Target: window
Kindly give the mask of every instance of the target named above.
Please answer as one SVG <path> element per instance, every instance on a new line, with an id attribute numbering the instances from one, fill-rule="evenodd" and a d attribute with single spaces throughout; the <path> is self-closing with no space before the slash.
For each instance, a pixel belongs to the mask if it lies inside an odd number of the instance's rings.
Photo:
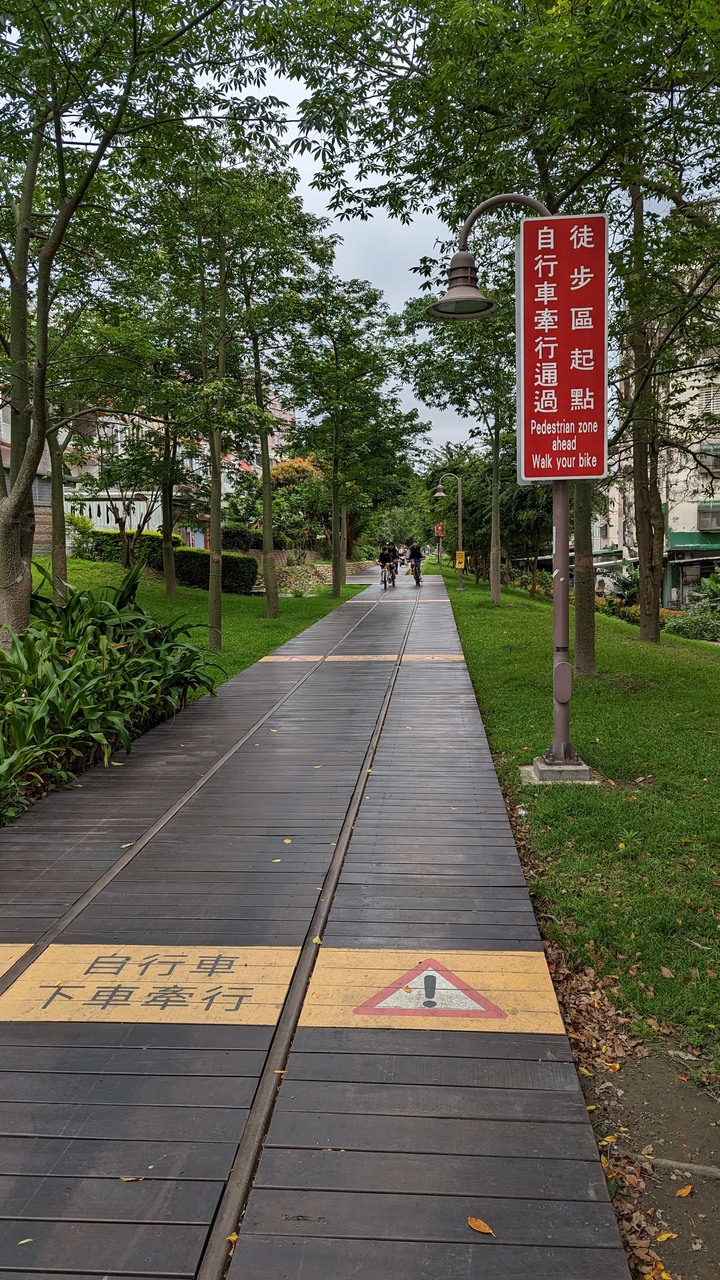
<path id="1" fill-rule="evenodd" d="M 720 531 L 720 502 L 712 502 L 698 504 L 698 531 L 705 532 L 709 532 Z"/>
<path id="2" fill-rule="evenodd" d="M 704 388 L 703 398 L 704 402 L 703 406 L 705 412 L 711 413 L 720 414 L 720 386 L 710 387 Z"/>
<path id="3" fill-rule="evenodd" d="M 703 467 L 716 476 L 720 476 L 720 444 L 711 446 L 704 446 L 698 453 L 698 458 Z"/>

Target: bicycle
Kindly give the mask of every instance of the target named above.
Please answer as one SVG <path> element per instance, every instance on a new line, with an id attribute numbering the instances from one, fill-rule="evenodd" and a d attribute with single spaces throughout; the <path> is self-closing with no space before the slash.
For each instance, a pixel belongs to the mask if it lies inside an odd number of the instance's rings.
<path id="1" fill-rule="evenodd" d="M 381 567 L 381 582 L 384 590 L 387 590 L 388 580 L 391 573 L 391 567 L 387 564 L 383 564 Z"/>
<path id="2" fill-rule="evenodd" d="M 416 586 L 418 589 L 421 585 L 421 581 L 420 562 L 414 559 L 411 563 L 412 574 L 414 578 Z"/>
<path id="3" fill-rule="evenodd" d="M 396 580 L 398 575 L 398 567 L 395 561 L 388 566 L 389 570 L 391 585 L 394 588 L 396 584 Z"/>

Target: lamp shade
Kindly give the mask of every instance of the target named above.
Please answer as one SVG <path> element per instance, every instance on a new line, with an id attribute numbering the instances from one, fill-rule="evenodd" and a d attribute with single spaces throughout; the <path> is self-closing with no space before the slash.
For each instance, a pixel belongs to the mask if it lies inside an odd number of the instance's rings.
<path id="1" fill-rule="evenodd" d="M 448 290 L 444 297 L 428 306 L 428 314 L 436 319 L 451 320 L 471 319 L 489 315 L 497 310 L 497 303 L 487 300 L 477 286 L 477 272 L 474 256 L 468 251 L 463 250 L 456 253 L 451 260 L 449 271 Z"/>
<path id="2" fill-rule="evenodd" d="M 447 496 L 441 481 L 437 487 L 434 494 L 434 498 L 443 498 Z"/>

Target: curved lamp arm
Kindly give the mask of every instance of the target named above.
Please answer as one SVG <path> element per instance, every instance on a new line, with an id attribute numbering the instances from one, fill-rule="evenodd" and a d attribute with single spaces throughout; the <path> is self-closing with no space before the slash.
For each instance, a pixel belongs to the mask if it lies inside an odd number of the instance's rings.
<path id="1" fill-rule="evenodd" d="M 496 207 L 507 204 L 516 203 L 532 209 L 542 216 L 549 217 L 553 216 L 550 210 L 540 202 L 531 197 L 518 193 L 503 193 L 487 199 L 479 204 L 470 214 L 463 225 L 459 239 L 459 248 L 462 252 L 467 249 L 468 237 L 475 223 L 482 214 Z"/>

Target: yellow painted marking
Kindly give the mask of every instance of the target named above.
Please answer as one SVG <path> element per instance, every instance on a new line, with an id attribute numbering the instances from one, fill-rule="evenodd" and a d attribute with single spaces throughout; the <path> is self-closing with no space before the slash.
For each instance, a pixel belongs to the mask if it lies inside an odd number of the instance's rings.
<path id="1" fill-rule="evenodd" d="M 413 950 L 324 948 L 319 956 L 300 1020 L 301 1025 L 324 1027 L 366 1027 L 423 1030 L 498 1031 L 524 1033 L 562 1034 L 564 1030 L 544 956 L 541 952 L 453 951 L 424 948 Z M 431 1016 L 394 1014 L 386 1008 L 382 1012 L 355 1014 L 354 1010 L 372 1000 L 404 974 L 430 958 L 435 960 L 505 1013 L 505 1018 L 442 1017 L 435 1008 Z"/>
<path id="2" fill-rule="evenodd" d="M 322 660 L 323 655 L 268 655 L 258 660 L 261 662 L 275 663 L 288 662 L 299 662 L 314 663 Z"/>
<path id="3" fill-rule="evenodd" d="M 170 946 L 102 945 L 51 945 L 0 998 L 0 1021 L 38 1021 L 219 1024 L 238 1025 L 275 1025 L 300 951 L 295 947 Z"/>
<path id="4" fill-rule="evenodd" d="M 403 657 L 403 662 L 412 661 L 464 661 L 464 654 L 460 653 L 447 653 L 443 654 L 405 654 Z"/>
<path id="5" fill-rule="evenodd" d="M 370 654 L 360 655 L 353 654 L 351 655 L 329 655 L 326 659 L 327 662 L 356 662 L 379 661 L 396 661 L 398 654 Z"/>
<path id="6" fill-rule="evenodd" d="M 27 943 L 25 944 L 0 944 L 0 976 L 6 973 L 12 966 L 29 948 L 31 944 Z"/>

